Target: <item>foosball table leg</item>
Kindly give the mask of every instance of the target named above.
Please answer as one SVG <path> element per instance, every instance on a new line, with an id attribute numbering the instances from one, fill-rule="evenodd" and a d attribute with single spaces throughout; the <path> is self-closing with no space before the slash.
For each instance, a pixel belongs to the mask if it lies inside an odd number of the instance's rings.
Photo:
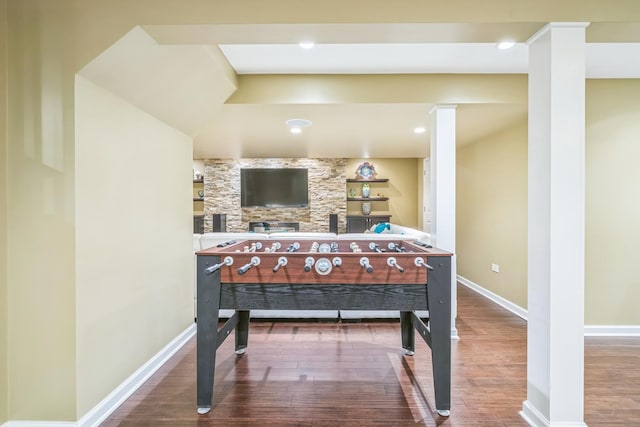
<path id="1" fill-rule="evenodd" d="M 235 354 L 240 355 L 245 354 L 248 343 L 249 324 L 250 314 L 249 310 L 235 310 L 238 317 L 238 322 L 236 326 L 235 337 Z"/>
<path id="2" fill-rule="evenodd" d="M 405 355 L 412 356 L 414 355 L 415 347 L 415 333 L 412 318 L 412 312 L 408 311 L 401 311 L 400 314 L 401 326 L 402 342 L 402 346 L 405 352 Z"/>
<path id="3" fill-rule="evenodd" d="M 219 317 L 220 295 L 221 284 L 220 279 L 220 272 L 216 271 L 210 274 L 205 274 L 206 269 L 220 262 L 220 257 L 210 256 L 198 256 L 197 261 L 197 410 L 198 414 L 206 414 L 211 410 L 213 394 L 215 360 L 217 345 L 217 328 Z"/>
<path id="4" fill-rule="evenodd" d="M 432 352 L 432 366 L 434 378 L 435 407 L 440 416 L 449 416 L 450 412 L 451 380 L 451 288 L 452 284 L 451 269 L 451 259 L 445 256 L 433 259 L 427 259 L 427 263 L 433 266 L 434 270 L 429 272 L 427 294 L 429 315 L 430 345 Z"/>

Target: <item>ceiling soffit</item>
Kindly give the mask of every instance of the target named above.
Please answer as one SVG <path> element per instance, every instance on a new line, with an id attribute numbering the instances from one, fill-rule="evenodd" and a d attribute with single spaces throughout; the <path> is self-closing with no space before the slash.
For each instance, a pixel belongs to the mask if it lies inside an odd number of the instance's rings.
<path id="1" fill-rule="evenodd" d="M 217 47 L 213 46 L 183 46 L 159 45 L 140 28 L 136 27 L 79 71 L 79 74 L 96 84 L 110 91 L 135 106 L 188 135 L 194 136 L 215 114 L 237 87 L 237 79 L 235 73 Z"/>
<path id="2" fill-rule="evenodd" d="M 417 139 L 407 129 L 414 122 L 425 121 L 431 106 L 439 103 L 458 104 L 458 144 L 476 140 L 526 116 L 527 74 L 462 74 L 436 73 L 324 75 L 312 74 L 237 75 L 217 46 L 223 44 L 295 43 L 305 34 L 317 33 L 317 43 L 454 43 L 459 46 L 465 43 L 493 43 L 502 35 L 510 34 L 514 40 L 524 42 L 545 24 L 541 21 L 520 23 L 424 24 L 284 24 L 146 25 L 131 32 L 81 71 L 83 75 L 178 129 L 194 137 L 194 157 L 263 157 L 267 156 L 320 157 L 424 157 L 428 146 L 428 133 Z M 293 115 L 307 115 L 315 124 L 301 137 L 292 140 L 282 123 Z M 587 28 L 587 39 L 617 40 L 613 34 L 618 26 L 612 23 L 596 23 Z M 626 38 L 636 35 L 638 26 L 629 22 L 623 26 Z M 332 112 L 320 106 L 338 107 Z"/>
<path id="3" fill-rule="evenodd" d="M 243 75 L 238 77 L 238 90 L 227 100 L 226 104 L 338 104 L 361 103 L 427 103 L 431 104 L 452 103 L 527 103 L 527 76 L 511 74 L 491 75 L 411 74 L 409 75 Z"/>

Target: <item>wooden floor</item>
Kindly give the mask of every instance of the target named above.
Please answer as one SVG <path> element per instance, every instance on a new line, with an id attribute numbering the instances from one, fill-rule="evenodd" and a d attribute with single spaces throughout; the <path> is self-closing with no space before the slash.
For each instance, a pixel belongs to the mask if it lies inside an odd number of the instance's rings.
<path id="1" fill-rule="evenodd" d="M 526 397 L 526 322 L 464 287 L 460 286 L 458 292 L 458 328 L 461 339 L 452 343 L 452 407 L 449 419 L 440 417 L 435 413 L 429 349 L 417 336 L 415 356 L 404 356 L 400 344 L 399 322 L 339 323 L 255 322 L 251 324 L 247 354 L 237 357 L 233 350 L 233 338 L 228 339 L 218 350 L 213 408 L 208 415 L 196 415 L 195 337 L 104 422 L 102 426 L 258 426 L 262 427 L 311 426 L 315 427 L 463 426 L 527 426 L 518 414 Z M 586 338 L 585 343 L 585 422 L 590 426 L 640 426 L 640 338 Z"/>

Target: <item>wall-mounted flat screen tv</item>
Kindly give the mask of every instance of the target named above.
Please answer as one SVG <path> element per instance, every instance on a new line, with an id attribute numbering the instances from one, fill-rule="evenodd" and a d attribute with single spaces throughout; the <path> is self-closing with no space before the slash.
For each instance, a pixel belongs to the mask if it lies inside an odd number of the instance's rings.
<path id="1" fill-rule="evenodd" d="M 242 168 L 241 173 L 241 207 L 308 207 L 308 170 L 303 168 Z"/>

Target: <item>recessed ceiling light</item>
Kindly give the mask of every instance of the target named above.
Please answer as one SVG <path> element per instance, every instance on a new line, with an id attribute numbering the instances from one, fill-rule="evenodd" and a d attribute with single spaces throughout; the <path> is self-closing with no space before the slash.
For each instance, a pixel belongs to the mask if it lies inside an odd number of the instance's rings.
<path id="1" fill-rule="evenodd" d="M 301 41 L 303 42 L 299 42 L 299 47 L 303 49 L 312 49 L 314 46 L 315 45 L 313 41 Z"/>
<path id="2" fill-rule="evenodd" d="M 302 128 L 309 127 L 312 123 L 312 122 L 306 119 L 290 119 L 285 121 L 286 125 L 290 128 L 290 132 L 294 134 L 299 134 L 302 132 Z"/>
<path id="3" fill-rule="evenodd" d="M 285 122 L 290 128 L 304 128 L 309 126 L 313 123 L 312 122 L 306 119 L 290 119 Z"/>
<path id="4" fill-rule="evenodd" d="M 502 41 L 497 44 L 497 48 L 501 50 L 504 50 L 512 48 L 515 44 L 515 42 L 513 41 Z"/>
<path id="5" fill-rule="evenodd" d="M 414 128 L 414 133 L 418 134 L 422 134 L 426 132 L 426 128 L 424 127 L 418 127 Z"/>

